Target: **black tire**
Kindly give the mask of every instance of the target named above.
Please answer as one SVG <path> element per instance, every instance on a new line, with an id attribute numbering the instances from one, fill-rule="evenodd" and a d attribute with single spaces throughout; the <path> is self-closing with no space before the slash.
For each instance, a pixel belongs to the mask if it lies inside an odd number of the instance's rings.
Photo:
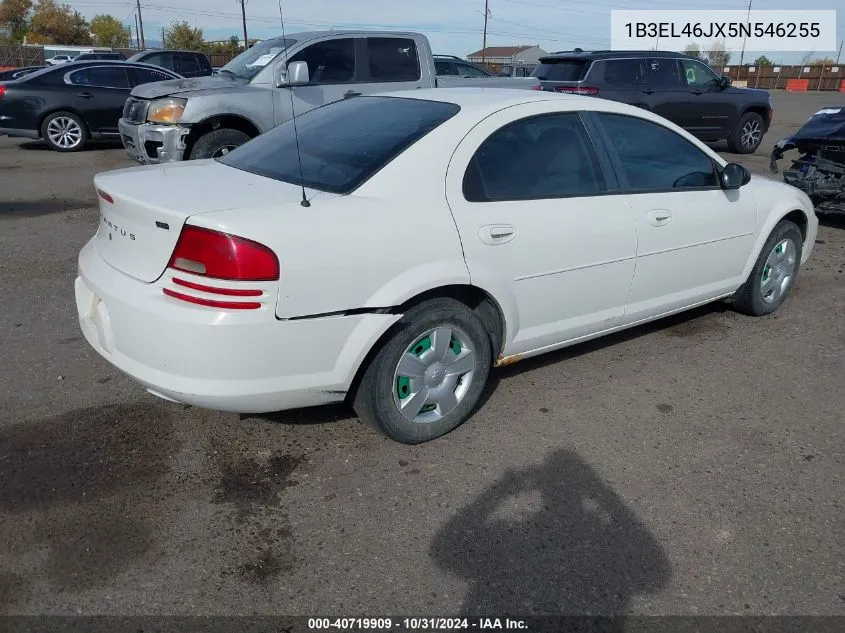
<path id="1" fill-rule="evenodd" d="M 463 303 L 449 298 L 437 298 L 421 303 L 407 311 L 365 369 L 353 399 L 353 408 L 361 419 L 374 425 L 394 440 L 406 444 L 423 443 L 444 435 L 458 427 L 472 415 L 478 405 L 491 370 L 493 349 L 490 335 L 477 315 Z M 460 329 L 469 339 L 475 351 L 475 360 L 471 382 L 463 397 L 455 408 L 435 421 L 423 422 L 411 420 L 402 415 L 394 399 L 394 390 L 398 388 L 394 375 L 400 360 L 413 344 L 431 330 L 443 326 Z"/>
<path id="2" fill-rule="evenodd" d="M 740 312 L 753 316 L 763 316 L 773 313 L 782 305 L 796 281 L 800 267 L 803 243 L 803 237 L 797 225 L 790 221 L 784 220 L 776 225 L 763 247 L 748 278 L 733 297 L 733 305 Z M 791 240 L 795 250 L 795 258 L 787 287 L 777 298 L 767 302 L 763 297 L 764 270 L 768 259 L 772 252 L 783 240 Z"/>
<path id="3" fill-rule="evenodd" d="M 727 140 L 729 149 L 732 153 L 743 154 L 750 154 L 755 152 L 761 144 L 764 133 L 764 121 L 761 115 L 754 112 L 747 112 L 740 118 L 731 134 Z M 753 143 L 749 145 L 743 145 L 743 137 L 746 126 L 750 126 L 758 132 Z"/>
<path id="4" fill-rule="evenodd" d="M 235 129 L 225 128 L 220 128 L 209 132 L 199 137 L 193 145 L 189 158 L 190 160 L 214 158 L 223 155 L 224 151 L 240 146 L 250 140 L 250 136 L 244 132 Z"/>
<path id="5" fill-rule="evenodd" d="M 45 118 L 41 125 L 40 131 L 42 139 L 47 146 L 51 149 L 58 152 L 77 152 L 83 150 L 87 144 L 89 139 L 88 129 L 84 121 L 79 117 L 72 113 L 64 111 L 58 111 L 50 114 Z M 72 121 L 77 126 L 79 135 L 79 140 L 76 144 L 68 146 L 64 146 L 54 141 L 50 132 L 51 124 L 56 121 L 60 122 L 64 119 L 66 121 Z"/>

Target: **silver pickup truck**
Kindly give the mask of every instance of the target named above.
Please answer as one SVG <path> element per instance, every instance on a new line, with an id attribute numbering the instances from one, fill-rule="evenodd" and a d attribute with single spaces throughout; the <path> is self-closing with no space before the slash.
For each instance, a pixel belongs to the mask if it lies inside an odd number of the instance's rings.
<path id="1" fill-rule="evenodd" d="M 133 159 L 146 164 L 218 157 L 256 136 L 309 110 L 334 101 L 363 94 L 456 85 L 525 89 L 533 88 L 535 82 L 505 78 L 473 79 L 437 77 L 434 59 L 427 37 L 419 33 L 356 31 L 300 32 L 262 41 L 234 58 L 213 76 L 156 82 L 137 86 L 126 101 L 119 127 L 124 147 Z"/>

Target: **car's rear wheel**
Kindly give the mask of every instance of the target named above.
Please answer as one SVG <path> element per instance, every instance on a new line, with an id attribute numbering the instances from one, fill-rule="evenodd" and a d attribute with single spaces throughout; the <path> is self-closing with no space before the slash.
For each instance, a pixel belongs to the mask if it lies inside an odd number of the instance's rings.
<path id="1" fill-rule="evenodd" d="M 734 297 L 734 306 L 741 312 L 754 316 L 762 316 L 775 312 L 785 300 L 796 279 L 799 270 L 802 252 L 803 237 L 798 226 L 790 221 L 784 220 L 777 224 L 764 245 L 750 274 L 744 285 L 739 289 Z"/>
<path id="2" fill-rule="evenodd" d="M 417 444 L 437 438 L 457 428 L 475 411 L 484 389 L 492 364 L 492 349 L 491 338 L 478 316 L 462 302 L 447 298 L 437 298 L 419 304 L 409 310 L 397 324 L 389 339 L 385 341 L 366 368 L 354 396 L 353 406 L 360 418 L 374 424 L 394 440 L 407 444 Z"/>
<path id="3" fill-rule="evenodd" d="M 248 134 L 239 130 L 228 128 L 220 128 L 209 132 L 199 137 L 193 145 L 190 154 L 190 159 L 205 159 L 222 157 L 232 150 L 247 142 L 250 138 Z"/>
<path id="4" fill-rule="evenodd" d="M 731 135 L 728 139 L 729 148 L 731 152 L 741 154 L 747 154 L 755 152 L 761 144 L 764 132 L 764 122 L 762 116 L 754 112 L 748 112 L 741 117 Z"/>
<path id="5" fill-rule="evenodd" d="M 41 135 L 44 142 L 52 149 L 59 152 L 73 152 L 83 150 L 88 140 L 87 130 L 83 121 L 73 113 L 61 111 L 52 113 L 45 118 L 41 127 Z"/>

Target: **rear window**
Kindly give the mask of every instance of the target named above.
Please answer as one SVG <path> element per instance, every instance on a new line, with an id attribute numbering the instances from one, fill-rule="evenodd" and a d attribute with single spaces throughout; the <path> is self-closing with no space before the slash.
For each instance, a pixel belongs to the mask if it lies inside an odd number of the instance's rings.
<path id="1" fill-rule="evenodd" d="M 532 76 L 540 80 L 557 81 L 579 81 L 585 73 L 587 66 L 587 60 L 577 59 L 542 59 Z"/>
<path id="2" fill-rule="evenodd" d="M 345 194 L 354 190 L 402 152 L 437 127 L 458 113 L 460 109 L 456 104 L 397 97 L 376 97 L 362 96 L 331 103 L 296 117 L 302 172 L 301 179 L 293 121 L 289 121 L 261 135 L 218 159 L 220 163 L 265 177 L 328 192 Z"/>

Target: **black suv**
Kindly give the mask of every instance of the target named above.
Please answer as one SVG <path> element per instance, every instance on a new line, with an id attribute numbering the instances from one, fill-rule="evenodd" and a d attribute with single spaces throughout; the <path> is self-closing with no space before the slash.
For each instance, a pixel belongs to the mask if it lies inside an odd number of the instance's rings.
<path id="1" fill-rule="evenodd" d="M 771 123 L 772 115 L 771 97 L 768 91 L 733 87 L 729 78 L 720 76 L 699 59 L 679 53 L 651 51 L 584 51 L 576 49 L 552 54 L 542 58 L 532 76 L 540 81 L 543 90 L 594 96 L 636 105 L 666 118 L 704 141 L 727 140 L 730 151 L 743 154 L 752 153 L 758 148 Z"/>
<path id="2" fill-rule="evenodd" d="M 168 69 L 184 77 L 194 77 L 211 75 L 213 71 L 210 61 L 204 53 L 194 51 L 172 50 L 146 50 L 131 56 L 127 61 L 154 65 Z"/>

